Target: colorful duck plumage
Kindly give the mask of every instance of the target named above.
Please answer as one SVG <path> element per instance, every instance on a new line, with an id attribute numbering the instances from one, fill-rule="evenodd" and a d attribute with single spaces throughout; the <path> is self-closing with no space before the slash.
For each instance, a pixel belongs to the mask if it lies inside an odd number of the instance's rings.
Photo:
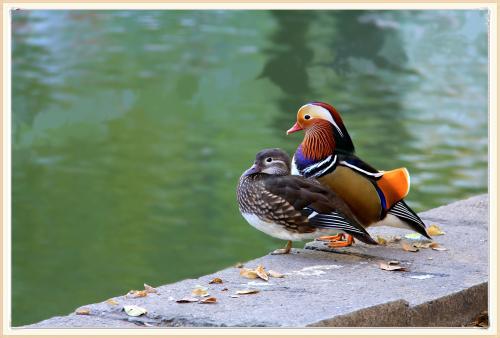
<path id="1" fill-rule="evenodd" d="M 292 174 L 315 178 L 338 194 L 349 206 L 357 218 L 364 227 L 379 225 L 386 225 L 398 227 L 409 228 L 429 238 L 425 229 L 425 225 L 419 217 L 407 205 L 404 200 L 410 189 L 410 177 L 408 171 L 404 168 L 400 168 L 389 171 L 379 171 L 363 161 L 355 155 L 355 149 L 350 136 L 337 110 L 331 105 L 320 102 L 311 102 L 301 107 L 297 114 L 297 121 L 293 127 L 288 130 L 287 134 L 303 130 L 306 132 L 303 141 L 298 147 L 292 161 Z"/>

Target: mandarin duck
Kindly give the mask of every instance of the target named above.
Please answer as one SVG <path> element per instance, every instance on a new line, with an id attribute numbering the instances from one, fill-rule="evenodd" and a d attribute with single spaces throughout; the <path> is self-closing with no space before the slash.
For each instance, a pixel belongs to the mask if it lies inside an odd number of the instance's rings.
<path id="1" fill-rule="evenodd" d="M 297 149 L 292 160 L 292 174 L 316 179 L 323 185 L 333 190 L 347 205 L 364 228 L 381 225 L 410 229 L 428 238 L 424 223 L 410 207 L 405 203 L 404 198 L 408 194 L 410 186 L 410 177 L 406 168 L 400 168 L 389 171 L 379 171 L 363 161 L 355 155 L 355 149 L 350 136 L 337 110 L 331 105 L 321 102 L 311 102 L 301 107 L 298 111 L 296 124 L 286 132 L 290 134 L 301 130 L 305 131 L 304 139 Z M 352 244 L 352 237 L 347 236 L 347 241 L 338 241 L 338 236 L 332 237 L 322 237 L 323 240 L 330 240 L 330 247 L 347 246 Z"/>
<path id="2" fill-rule="evenodd" d="M 368 244 L 377 244 L 358 222 L 346 203 L 331 190 L 323 186 L 317 181 L 299 176 L 290 176 L 291 164 L 290 158 L 282 149 L 264 149 L 258 153 L 252 166 L 241 175 L 237 189 L 237 198 L 240 212 L 249 224 L 261 231 L 273 237 L 288 241 L 284 249 L 275 250 L 272 254 L 286 254 L 290 252 L 292 241 L 301 241 L 335 233 L 346 233 Z"/>

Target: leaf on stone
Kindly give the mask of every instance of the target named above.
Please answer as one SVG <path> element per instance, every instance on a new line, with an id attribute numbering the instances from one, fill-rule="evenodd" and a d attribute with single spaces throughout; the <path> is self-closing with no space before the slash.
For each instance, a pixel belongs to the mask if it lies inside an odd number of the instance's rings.
<path id="1" fill-rule="evenodd" d="M 432 243 L 433 242 L 423 242 L 419 241 L 412 244 L 417 248 L 425 248 L 425 249 L 429 248 Z"/>
<path id="2" fill-rule="evenodd" d="M 384 237 L 377 235 L 377 242 L 381 245 L 387 245 L 387 241 Z"/>
<path id="3" fill-rule="evenodd" d="M 396 264 L 392 264 L 381 262 L 379 265 L 380 269 L 388 271 L 406 271 L 406 268 Z"/>
<path id="4" fill-rule="evenodd" d="M 447 251 L 448 249 L 444 247 L 440 246 L 440 244 L 433 242 L 432 244 L 431 242 L 430 248 L 434 249 L 432 250 L 441 251 Z"/>
<path id="5" fill-rule="evenodd" d="M 199 301 L 199 303 L 206 304 L 216 303 L 217 301 L 218 300 L 214 297 L 208 297 L 210 298 L 206 298 Z"/>
<path id="6" fill-rule="evenodd" d="M 412 244 L 409 243 L 405 241 L 403 241 L 402 243 L 401 241 L 401 245 L 403 249 L 404 250 L 410 252 L 416 252 L 420 250 Z"/>
<path id="7" fill-rule="evenodd" d="M 117 305 L 120 303 L 114 299 L 110 298 L 111 299 L 106 300 L 106 303 L 110 305 Z"/>
<path id="8" fill-rule="evenodd" d="M 147 311 L 146 309 L 139 306 L 133 305 L 125 305 L 123 308 L 127 315 L 134 317 L 140 316 L 146 313 L 147 313 Z"/>
<path id="9" fill-rule="evenodd" d="M 421 239 L 423 237 L 420 234 L 416 233 L 412 233 L 410 234 L 406 234 L 404 237 L 408 239 L 415 240 Z"/>
<path id="10" fill-rule="evenodd" d="M 198 298 L 186 297 L 183 298 L 175 301 L 178 303 L 185 303 L 198 302 L 199 300 Z"/>
<path id="11" fill-rule="evenodd" d="M 254 289 L 247 289 L 245 290 L 240 290 L 236 291 L 237 296 L 238 295 L 253 294 L 260 292 L 258 291 L 260 290 Z"/>
<path id="12" fill-rule="evenodd" d="M 281 273 L 277 272 L 273 270 L 269 270 L 268 272 L 269 276 L 273 277 L 274 278 L 283 278 L 285 275 Z"/>
<path id="13" fill-rule="evenodd" d="M 144 288 L 147 294 L 152 293 L 158 293 L 157 289 L 145 283 L 144 284 Z"/>
<path id="14" fill-rule="evenodd" d="M 191 293 L 193 297 L 194 296 L 205 297 L 209 295 L 207 288 L 199 285 L 197 285 L 192 291 Z"/>
<path id="15" fill-rule="evenodd" d="M 90 315 L 90 309 L 86 308 L 80 308 L 75 311 L 75 313 L 78 315 Z"/>
<path id="16" fill-rule="evenodd" d="M 440 228 L 440 227 L 434 224 L 433 224 L 427 228 L 427 233 L 431 236 L 435 236 L 442 235 L 446 234 Z"/>
<path id="17" fill-rule="evenodd" d="M 258 277 L 257 273 L 254 270 L 245 268 L 241 268 L 240 271 L 240 275 L 246 278 L 250 279 L 254 279 Z"/>
<path id="18" fill-rule="evenodd" d="M 130 290 L 127 295 L 127 297 L 135 298 L 146 297 L 148 293 L 147 292 L 146 290 Z"/>
<path id="19" fill-rule="evenodd" d="M 259 265 L 255 270 L 256 273 L 258 277 L 266 281 L 268 281 L 269 277 L 264 268 L 262 265 Z"/>
<path id="20" fill-rule="evenodd" d="M 212 279 L 209 283 L 210 284 L 222 284 L 223 282 L 221 278 L 215 277 L 217 278 Z"/>

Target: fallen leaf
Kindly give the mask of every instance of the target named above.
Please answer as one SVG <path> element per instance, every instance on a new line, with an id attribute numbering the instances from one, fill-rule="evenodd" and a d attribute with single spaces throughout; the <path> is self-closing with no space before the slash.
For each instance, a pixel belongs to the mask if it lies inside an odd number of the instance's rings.
<path id="1" fill-rule="evenodd" d="M 127 295 L 127 297 L 138 298 L 142 297 L 146 297 L 147 295 L 147 291 L 145 290 L 130 290 Z"/>
<path id="2" fill-rule="evenodd" d="M 269 278 L 263 266 L 261 265 L 259 265 L 255 270 L 256 273 L 258 277 L 266 281 L 268 281 Z"/>
<path id="3" fill-rule="evenodd" d="M 243 268 L 244 264 L 240 262 L 239 262 L 235 264 L 234 267 L 239 268 Z"/>
<path id="4" fill-rule="evenodd" d="M 412 234 L 407 234 L 403 237 L 405 238 L 413 240 L 418 240 L 422 238 L 422 236 L 420 234 L 416 233 L 410 233 Z"/>
<path id="5" fill-rule="evenodd" d="M 440 228 L 440 227 L 434 224 L 433 224 L 427 228 L 427 233 L 431 236 L 435 236 L 442 235 L 446 234 Z"/>
<path id="6" fill-rule="evenodd" d="M 218 300 L 214 297 L 210 297 L 199 301 L 199 303 L 206 304 L 216 303 L 217 301 Z"/>
<path id="7" fill-rule="evenodd" d="M 106 303 L 112 305 L 117 305 L 120 303 L 114 299 L 110 298 L 111 299 L 106 300 Z"/>
<path id="8" fill-rule="evenodd" d="M 430 246 L 433 250 L 440 251 L 447 251 L 448 249 L 444 247 L 440 246 L 440 244 L 433 242 Z"/>
<path id="9" fill-rule="evenodd" d="M 218 278 L 214 278 L 211 282 L 210 280 L 209 284 L 221 284 L 223 283 L 222 279 L 217 277 Z"/>
<path id="10" fill-rule="evenodd" d="M 244 290 L 239 290 L 235 293 L 239 295 L 250 294 L 254 294 L 259 292 L 259 290 L 255 289 L 248 289 Z"/>
<path id="11" fill-rule="evenodd" d="M 275 271 L 271 270 L 268 271 L 269 276 L 270 276 L 274 278 L 283 278 L 285 275 Z"/>
<path id="12" fill-rule="evenodd" d="M 412 244 L 417 248 L 429 248 L 432 243 L 433 242 L 416 242 Z"/>
<path id="13" fill-rule="evenodd" d="M 145 308 L 144 308 L 134 305 L 125 305 L 123 308 L 127 315 L 135 317 L 140 316 L 148 312 L 147 311 Z"/>
<path id="14" fill-rule="evenodd" d="M 90 309 L 85 308 L 81 308 L 79 309 L 78 309 L 74 312 L 78 315 L 90 315 Z"/>
<path id="15" fill-rule="evenodd" d="M 209 294 L 206 287 L 205 287 L 198 285 L 194 288 L 196 289 L 193 289 L 191 294 L 194 296 L 198 296 L 203 297 L 210 295 Z"/>
<path id="16" fill-rule="evenodd" d="M 241 268 L 240 271 L 240 275 L 246 278 L 253 279 L 257 278 L 257 273 L 253 270 L 245 268 Z"/>
<path id="17" fill-rule="evenodd" d="M 393 271 L 406 271 L 406 268 L 399 265 L 393 264 L 389 264 L 381 262 L 379 265 L 379 266 L 382 270 Z"/>
<path id="18" fill-rule="evenodd" d="M 437 246 L 433 248 L 432 249 L 432 250 L 441 251 L 448 251 L 448 249 L 444 248 L 441 246 Z"/>
<path id="19" fill-rule="evenodd" d="M 381 236 L 377 235 L 377 242 L 381 245 L 387 245 L 387 240 Z"/>
<path id="20" fill-rule="evenodd" d="M 185 303 L 198 302 L 199 300 L 198 298 L 194 298 L 187 297 L 183 298 L 175 301 L 178 303 Z"/>
<path id="21" fill-rule="evenodd" d="M 412 244 L 409 243 L 405 241 L 403 241 L 402 243 L 401 241 L 401 245 L 403 249 L 404 250 L 410 252 L 416 252 L 420 250 Z"/>
<path id="22" fill-rule="evenodd" d="M 146 292 L 146 293 L 150 294 L 148 293 L 158 293 L 157 289 L 145 283 L 144 284 L 144 288 Z"/>

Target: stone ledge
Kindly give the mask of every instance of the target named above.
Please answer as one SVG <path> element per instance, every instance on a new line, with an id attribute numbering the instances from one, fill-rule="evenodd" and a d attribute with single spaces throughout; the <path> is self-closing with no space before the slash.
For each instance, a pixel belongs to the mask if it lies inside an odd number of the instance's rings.
<path id="1" fill-rule="evenodd" d="M 231 267 L 213 274 L 158 287 L 159 294 L 151 294 L 143 298 L 130 299 L 124 296 L 115 297 L 119 305 L 111 305 L 105 302 L 87 305 L 91 315 L 70 315 L 63 317 L 56 317 L 21 328 L 137 328 L 145 326 L 220 327 L 452 327 L 464 326 L 488 306 L 488 195 L 481 195 L 419 214 L 427 224 L 436 223 L 447 233 L 442 236 L 433 238 L 449 251 L 422 249 L 418 252 L 404 252 L 398 243 L 375 247 L 359 243 L 350 248 L 328 249 L 323 242 L 306 243 L 305 249 L 293 249 L 292 254 L 279 256 L 269 255 L 247 262 L 244 266 L 253 268 L 261 263 L 265 268 L 285 273 L 285 278 L 270 278 L 268 282 L 260 280 L 249 280 L 239 276 L 239 269 Z M 175 300 L 188 296 L 196 284 L 207 286 L 211 295 L 217 298 L 217 304 L 178 304 Z M 123 305 L 138 305 L 147 309 L 148 314 L 138 317 L 129 317 L 122 311 Z M 380 270 L 378 262 L 396 260 L 408 270 L 400 272 Z M 404 235 L 409 231 L 384 227 L 370 230 L 373 235 Z M 246 288 L 258 288 L 260 293 L 231 298 L 231 294 Z M 225 283 L 207 285 L 215 277 L 221 278 Z"/>

